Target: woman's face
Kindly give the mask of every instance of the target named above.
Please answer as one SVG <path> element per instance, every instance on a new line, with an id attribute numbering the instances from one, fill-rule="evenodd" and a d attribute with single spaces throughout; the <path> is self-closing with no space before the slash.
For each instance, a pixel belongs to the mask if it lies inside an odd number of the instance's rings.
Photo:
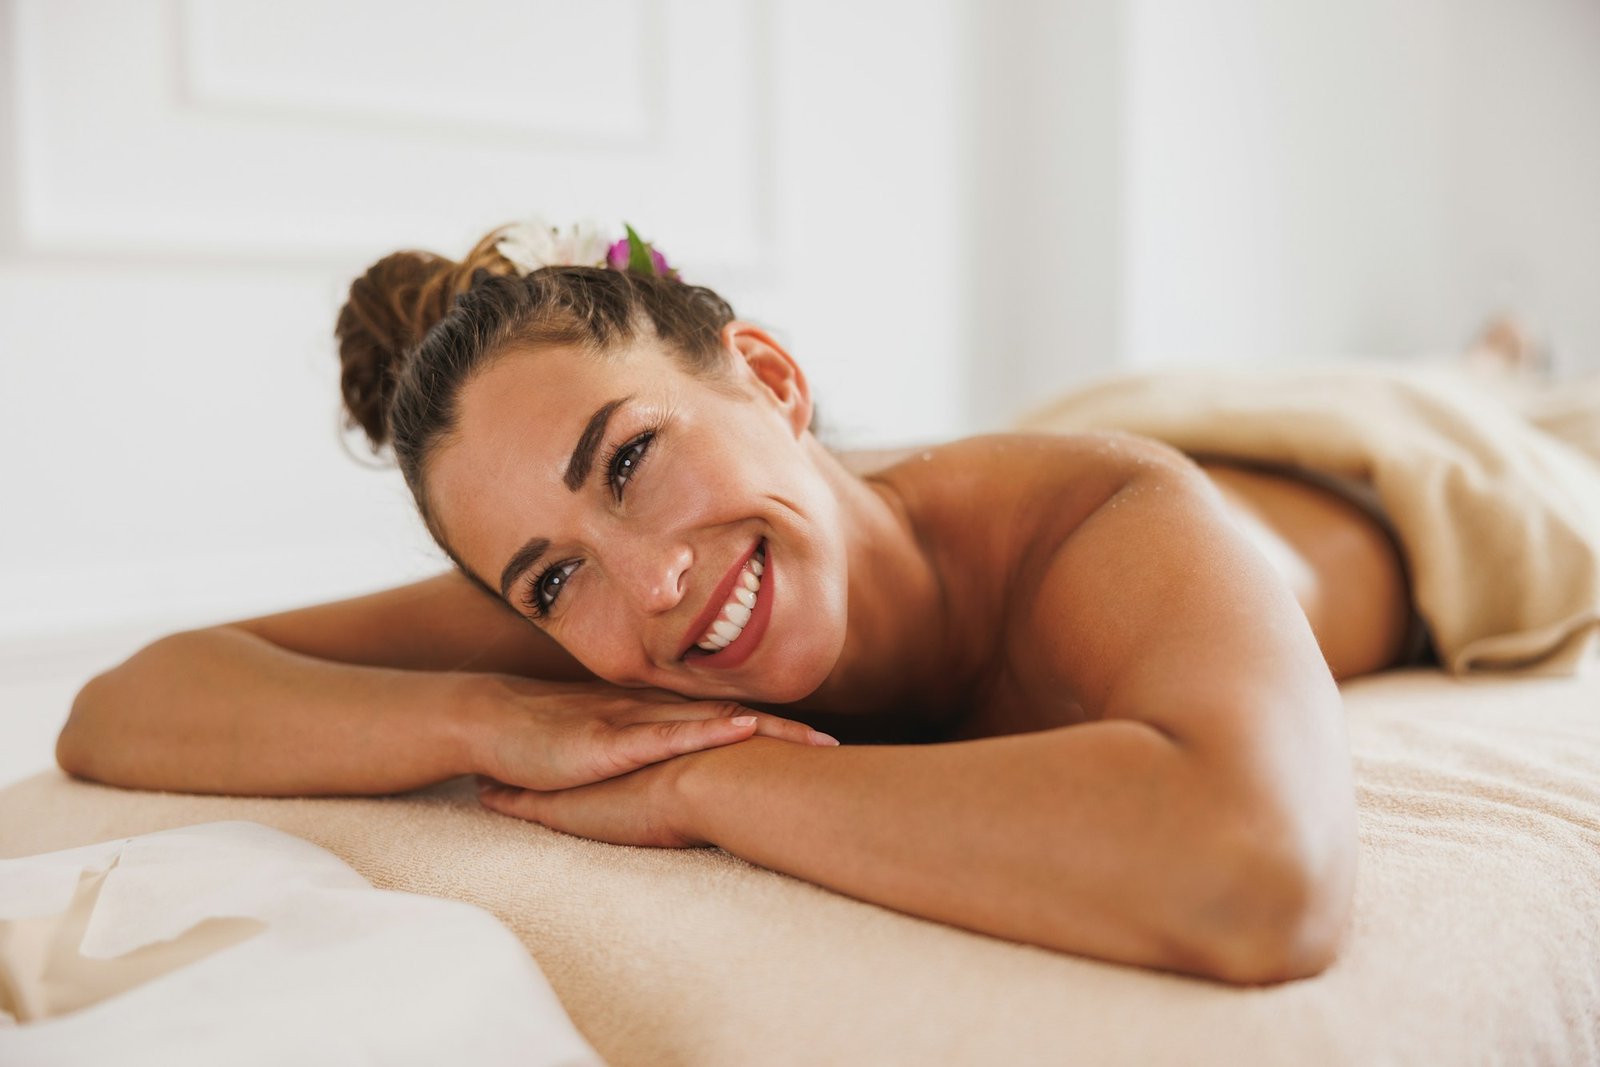
<path id="1" fill-rule="evenodd" d="M 458 429 L 427 465 L 427 487 L 438 525 L 461 561 L 599 677 L 618 684 L 768 702 L 796 701 L 819 687 L 839 657 L 846 631 L 846 555 L 835 495 L 815 460 L 819 446 L 807 429 L 812 408 L 805 379 L 787 353 L 759 328 L 735 321 L 722 334 L 727 371 L 718 381 L 689 375 L 653 336 L 603 356 L 563 348 L 508 354 L 474 377 L 460 393 Z"/>

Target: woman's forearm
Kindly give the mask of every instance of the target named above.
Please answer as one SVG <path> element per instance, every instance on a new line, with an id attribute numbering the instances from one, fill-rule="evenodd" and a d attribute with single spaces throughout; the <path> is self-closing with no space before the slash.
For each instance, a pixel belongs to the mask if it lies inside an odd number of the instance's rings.
<path id="1" fill-rule="evenodd" d="M 473 747 L 481 675 L 401 670 L 330 662 L 288 651 L 240 629 L 217 627 L 171 635 L 151 644 L 122 664 L 92 679 L 78 695 L 57 745 L 57 761 L 69 773 L 114 785 L 171 791 L 257 795 L 376 794 L 399 792 L 475 771 Z"/>
<path id="2" fill-rule="evenodd" d="M 1240 847 L 1252 828 L 1223 810 L 1201 766 L 1165 735 L 1139 722 L 1103 721 L 1030 734 L 918 746 L 854 746 L 814 751 L 757 738 L 742 745 L 684 756 L 675 786 L 687 836 L 854 897 L 1000 937 L 1109 960 L 1243 982 L 1270 981 L 1315 972 L 1327 964 L 1328 944 L 1295 941 L 1303 888 L 1275 862 L 1273 849 Z M 1270 819 L 1260 820 L 1263 838 L 1270 837 Z"/>

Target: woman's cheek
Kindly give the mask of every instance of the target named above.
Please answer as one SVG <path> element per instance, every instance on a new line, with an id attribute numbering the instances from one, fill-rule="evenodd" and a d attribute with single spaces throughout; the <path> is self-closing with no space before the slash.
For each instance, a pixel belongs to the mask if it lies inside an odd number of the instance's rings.
<path id="1" fill-rule="evenodd" d="M 596 605 L 591 601 L 580 626 L 574 627 L 574 634 L 568 650 L 601 679 L 615 684 L 636 686 L 649 684 L 644 674 L 649 665 L 643 658 L 639 641 L 626 639 L 635 623 L 612 604 Z"/>
<path id="2" fill-rule="evenodd" d="M 718 513 L 719 506 L 726 507 L 731 495 L 726 487 L 718 483 L 719 472 L 714 464 L 694 463 L 687 459 L 675 456 L 664 460 L 656 478 L 644 489 L 641 511 L 654 529 L 680 532 L 710 523 L 723 522 L 727 517 Z"/>

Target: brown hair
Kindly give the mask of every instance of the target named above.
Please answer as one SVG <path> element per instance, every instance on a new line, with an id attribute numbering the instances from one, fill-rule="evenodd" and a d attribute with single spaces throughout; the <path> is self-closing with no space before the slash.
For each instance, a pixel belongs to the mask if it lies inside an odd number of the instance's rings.
<path id="1" fill-rule="evenodd" d="M 460 263 L 427 251 L 399 251 L 380 259 L 352 283 L 336 323 L 347 428 L 362 427 L 375 453 L 390 447 L 428 529 L 459 569 L 497 600 L 500 596 L 462 563 L 443 538 L 421 482 L 426 462 L 438 443 L 455 430 L 459 391 L 472 375 L 509 351 L 574 345 L 600 354 L 652 332 L 691 372 L 712 375 L 719 366 L 720 330 L 735 317 L 730 305 L 712 290 L 663 277 L 596 267 L 544 267 L 523 276 L 495 248 L 503 228 L 488 233 Z"/>

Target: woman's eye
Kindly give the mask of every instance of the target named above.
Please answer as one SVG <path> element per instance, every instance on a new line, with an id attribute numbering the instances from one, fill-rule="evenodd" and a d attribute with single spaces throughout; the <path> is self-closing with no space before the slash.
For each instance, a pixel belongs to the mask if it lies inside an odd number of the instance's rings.
<path id="1" fill-rule="evenodd" d="M 548 613 L 573 572 L 579 565 L 575 562 L 553 566 L 543 571 L 533 584 L 533 603 L 529 605 L 538 615 L 542 616 Z"/>
<path id="2" fill-rule="evenodd" d="M 637 470 L 654 436 L 653 432 L 644 434 L 621 446 L 614 452 L 608 463 L 608 482 L 615 496 L 620 500 L 624 488 Z"/>

